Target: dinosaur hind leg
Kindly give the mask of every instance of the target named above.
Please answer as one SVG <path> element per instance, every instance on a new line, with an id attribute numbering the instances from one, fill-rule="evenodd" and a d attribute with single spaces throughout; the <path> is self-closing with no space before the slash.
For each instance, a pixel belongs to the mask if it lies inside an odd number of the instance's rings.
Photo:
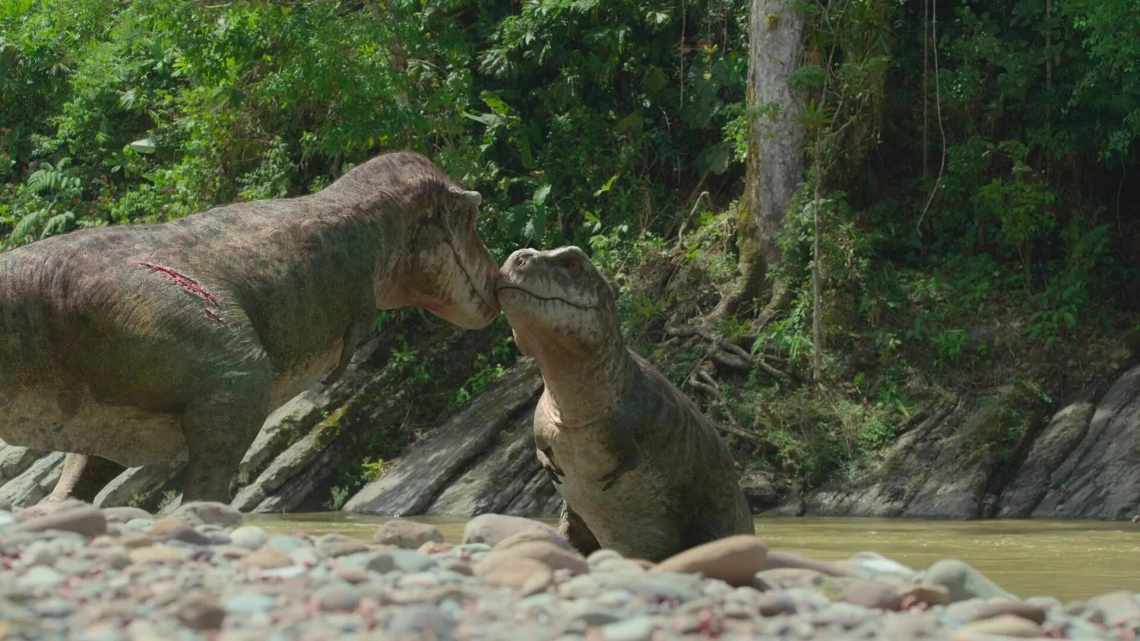
<path id="1" fill-rule="evenodd" d="M 255 437 L 269 409 L 271 380 L 268 359 L 261 358 L 219 378 L 218 385 L 198 401 L 187 407 L 181 420 L 189 454 L 186 472 L 183 501 L 204 500 L 228 502 L 232 497 L 240 461 Z"/>
<path id="2" fill-rule="evenodd" d="M 48 502 L 55 502 L 62 501 L 70 497 L 79 483 L 88 464 L 88 455 L 76 453 L 68 453 L 64 460 L 62 472 L 60 477 L 51 493 L 43 501 Z"/>
<path id="3" fill-rule="evenodd" d="M 601 547 L 595 536 L 589 529 L 581 517 L 568 506 L 564 504 L 559 523 L 559 530 L 580 553 L 587 555 Z"/>

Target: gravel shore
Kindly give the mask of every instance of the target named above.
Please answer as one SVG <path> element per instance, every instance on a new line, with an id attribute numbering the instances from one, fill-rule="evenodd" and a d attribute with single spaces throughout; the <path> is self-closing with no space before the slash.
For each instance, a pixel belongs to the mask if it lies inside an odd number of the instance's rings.
<path id="1" fill-rule="evenodd" d="M 982 641 L 1006 638 L 1136 639 L 1140 633 L 1140 595 L 1121 591 L 1066 605 L 1048 597 L 1016 598 L 961 561 L 945 560 L 919 572 L 869 552 L 832 564 L 770 549 L 758 537 L 733 537 L 691 550 L 656 565 L 602 550 L 583 559 L 547 525 L 515 517 L 485 515 L 469 521 L 463 544 L 449 545 L 432 526 L 399 520 L 381 526 L 372 545 L 336 534 L 317 536 L 274 534 L 256 526 L 241 526 L 241 514 L 221 504 L 192 503 L 163 518 L 131 508 L 98 509 L 72 500 L 0 515 L 0 639 L 81 639 L 85 641 L 277 641 L 341 639 L 457 639 L 636 641 L 680 639 L 944 639 Z"/>

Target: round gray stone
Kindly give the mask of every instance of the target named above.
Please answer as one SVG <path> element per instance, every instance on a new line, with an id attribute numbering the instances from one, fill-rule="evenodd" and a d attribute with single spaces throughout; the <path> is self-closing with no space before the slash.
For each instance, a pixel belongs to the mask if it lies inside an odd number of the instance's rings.
<path id="1" fill-rule="evenodd" d="M 316 594 L 316 600 L 321 610 L 326 611 L 352 611 L 356 609 L 362 598 L 361 590 L 347 586 L 334 586 L 322 587 Z"/>
<path id="2" fill-rule="evenodd" d="M 440 530 L 432 525 L 403 519 L 394 519 L 383 524 L 375 534 L 374 541 L 379 544 L 388 545 L 409 549 L 416 549 L 428 542 L 444 543 L 444 538 Z"/>
<path id="3" fill-rule="evenodd" d="M 270 596 L 256 592 L 240 592 L 225 599 L 223 603 L 223 607 L 227 613 L 239 615 L 263 612 L 270 610 L 276 603 L 276 599 Z"/>
<path id="4" fill-rule="evenodd" d="M 57 586 L 65 580 L 65 575 L 50 567 L 42 566 L 34 566 L 26 572 L 16 581 L 18 588 L 35 592 L 47 591 Z"/>
<path id="5" fill-rule="evenodd" d="M 601 628 L 601 637 L 606 641 L 646 641 L 651 638 L 654 628 L 653 622 L 649 617 L 641 616 L 610 624 Z"/>

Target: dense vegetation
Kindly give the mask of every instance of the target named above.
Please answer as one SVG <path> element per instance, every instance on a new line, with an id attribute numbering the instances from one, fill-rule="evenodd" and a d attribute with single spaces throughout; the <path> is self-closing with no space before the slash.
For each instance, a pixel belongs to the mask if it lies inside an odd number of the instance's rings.
<path id="1" fill-rule="evenodd" d="M 0 7 L 0 242 L 5 249 L 82 227 L 164 221 L 229 201 L 297 195 L 321 188 L 353 164 L 384 150 L 410 148 L 429 154 L 462 182 L 485 193 L 482 234 L 498 257 L 521 245 L 582 244 L 619 284 L 629 336 L 734 431 L 740 451 L 812 484 L 890 443 L 923 403 L 948 392 L 1013 384 L 1025 400 L 1010 411 L 1026 411 L 1079 382 L 1112 343 L 1140 331 L 1140 180 L 1140 39 L 1140 8 L 1134 0 L 1004 0 L 928 5 L 869 0 L 803 3 L 809 26 L 798 80 L 807 104 L 809 177 L 783 234 L 785 261 L 778 269 L 793 293 L 771 323 L 754 322 L 761 300 L 693 334 L 733 277 L 748 128 L 758 108 L 746 105 L 749 3 L 738 0 L 411 0 L 193 3 L 175 0 L 6 0 Z M 827 359 L 822 387 L 810 381 L 812 212 L 822 211 L 821 256 Z M 478 392 L 514 355 L 505 345 L 484 357 L 452 406 Z M 709 362 L 708 337 L 733 344 L 754 358 L 741 368 Z M 1024 426 L 982 435 L 979 446 L 999 449 L 1017 441 Z"/>

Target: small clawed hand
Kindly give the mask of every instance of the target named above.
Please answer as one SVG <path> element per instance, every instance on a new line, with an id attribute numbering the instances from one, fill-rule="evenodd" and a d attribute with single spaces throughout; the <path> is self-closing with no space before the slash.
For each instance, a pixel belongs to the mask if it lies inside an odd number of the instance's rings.
<path id="1" fill-rule="evenodd" d="M 553 452 L 551 448 L 544 448 L 537 451 L 537 457 L 541 466 L 548 474 L 556 485 L 561 483 L 561 478 L 565 474 L 557 465 L 554 460 Z"/>
<path id="2" fill-rule="evenodd" d="M 627 470 L 626 470 L 625 466 L 619 465 L 612 471 L 599 479 L 602 484 L 603 491 L 608 491 L 620 478 Z"/>

